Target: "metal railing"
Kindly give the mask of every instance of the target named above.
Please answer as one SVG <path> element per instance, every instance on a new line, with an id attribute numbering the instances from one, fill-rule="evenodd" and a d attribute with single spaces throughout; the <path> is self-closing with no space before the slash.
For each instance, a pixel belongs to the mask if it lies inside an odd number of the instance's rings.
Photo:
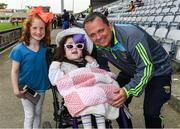
<path id="1" fill-rule="evenodd" d="M 1 31 L 0 32 L 0 52 L 5 49 L 9 47 L 18 41 L 21 35 L 22 28 L 18 28 L 9 30 Z"/>

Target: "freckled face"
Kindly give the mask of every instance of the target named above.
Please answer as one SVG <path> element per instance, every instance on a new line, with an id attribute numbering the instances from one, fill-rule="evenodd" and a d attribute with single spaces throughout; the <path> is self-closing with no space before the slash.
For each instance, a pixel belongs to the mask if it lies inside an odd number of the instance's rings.
<path id="1" fill-rule="evenodd" d="M 45 23 L 40 19 L 36 18 L 32 21 L 30 29 L 31 39 L 33 39 L 39 41 L 44 38 L 45 34 Z"/>
<path id="2" fill-rule="evenodd" d="M 90 21 L 86 23 L 84 27 L 87 33 L 93 42 L 95 44 L 99 46 L 106 47 L 110 45 L 111 43 L 112 33 L 111 29 L 112 31 L 112 26 L 110 23 L 109 25 L 105 24 L 101 18 L 97 17 L 92 21 Z"/>

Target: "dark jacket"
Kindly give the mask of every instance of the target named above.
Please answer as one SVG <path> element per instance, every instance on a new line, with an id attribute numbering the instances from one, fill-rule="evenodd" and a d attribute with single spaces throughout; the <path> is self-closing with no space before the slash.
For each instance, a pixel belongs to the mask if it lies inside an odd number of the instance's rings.
<path id="1" fill-rule="evenodd" d="M 64 12 L 64 14 L 62 16 L 62 20 L 65 21 L 69 21 L 70 17 L 69 19 L 69 13 L 68 12 Z"/>
<path id="2" fill-rule="evenodd" d="M 141 95 L 143 91 L 149 80 L 153 77 L 158 76 L 162 76 L 171 75 L 172 71 L 169 56 L 162 46 L 155 41 L 150 35 L 140 28 L 132 25 L 124 24 L 115 24 L 114 26 L 113 24 L 113 29 L 112 33 L 113 33 L 112 43 L 110 47 L 104 48 L 97 46 L 96 47 L 96 54 L 97 60 L 101 68 L 108 70 L 107 62 L 109 61 L 110 62 L 119 69 L 121 70 L 132 78 L 130 82 L 126 85 L 124 87 L 126 93 L 128 97 L 131 96 L 137 96 Z"/>

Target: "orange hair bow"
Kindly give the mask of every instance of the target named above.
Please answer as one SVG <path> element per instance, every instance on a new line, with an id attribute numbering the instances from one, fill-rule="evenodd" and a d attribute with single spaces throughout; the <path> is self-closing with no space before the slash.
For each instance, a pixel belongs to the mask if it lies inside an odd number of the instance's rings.
<path id="1" fill-rule="evenodd" d="M 51 21 L 53 18 L 53 14 L 49 12 L 43 12 L 43 10 L 42 6 L 37 6 L 39 7 L 32 8 L 29 14 L 27 15 L 32 16 L 36 14 L 46 23 L 51 22 Z"/>

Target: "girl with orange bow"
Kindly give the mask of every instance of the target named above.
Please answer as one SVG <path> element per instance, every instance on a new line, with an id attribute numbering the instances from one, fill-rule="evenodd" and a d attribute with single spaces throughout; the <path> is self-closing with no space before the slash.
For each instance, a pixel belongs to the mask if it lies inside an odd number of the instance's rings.
<path id="1" fill-rule="evenodd" d="M 33 8 L 29 14 L 29 16 L 24 23 L 22 35 L 20 41 L 12 50 L 9 55 L 9 57 L 12 61 L 11 77 L 13 89 L 15 96 L 21 100 L 23 107 L 25 116 L 24 123 L 24 128 L 32 129 L 33 128 L 39 128 L 40 126 L 41 115 L 43 100 L 44 100 L 45 92 L 48 88 L 49 85 L 48 72 L 47 64 L 46 59 L 46 52 L 47 48 L 46 48 L 50 43 L 50 23 L 53 17 L 53 14 L 43 12 L 43 11 L 42 7 L 36 7 L 38 8 Z M 34 97 L 36 96 L 40 96 L 36 104 L 32 100 L 27 97 L 27 92 L 34 95 Z M 24 86 L 28 87 L 28 90 L 25 90 Z"/>

